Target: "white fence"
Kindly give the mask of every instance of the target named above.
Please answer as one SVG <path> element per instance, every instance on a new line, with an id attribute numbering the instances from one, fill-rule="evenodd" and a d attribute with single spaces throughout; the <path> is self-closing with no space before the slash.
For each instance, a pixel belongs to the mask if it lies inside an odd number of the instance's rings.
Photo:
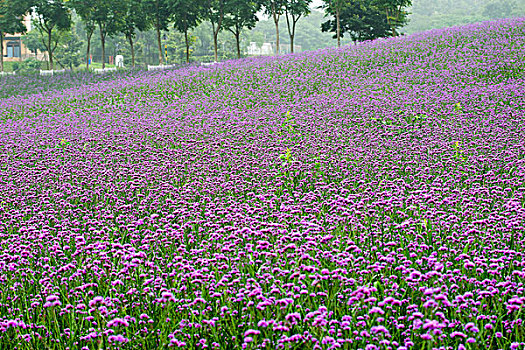
<path id="1" fill-rule="evenodd" d="M 55 74 L 65 73 L 65 69 L 60 69 L 62 70 L 40 70 L 40 76 L 53 76 Z"/>
<path id="2" fill-rule="evenodd" d="M 149 65 L 147 67 L 149 72 L 150 71 L 155 71 L 169 69 L 173 68 L 177 68 L 178 66 L 173 64 L 171 65 L 159 65 L 155 66 Z"/>
<path id="3" fill-rule="evenodd" d="M 202 61 L 201 66 L 207 67 L 210 67 L 218 63 L 219 62 L 213 61 L 215 62 L 211 62 L 207 63 L 203 62 Z"/>
<path id="4" fill-rule="evenodd" d="M 108 72 L 116 72 L 117 70 L 117 68 L 115 67 L 111 68 L 97 69 L 94 69 L 94 73 L 97 74 L 104 74 Z"/>
<path id="5" fill-rule="evenodd" d="M 0 76 L 7 75 L 16 75 L 16 72 L 0 72 Z"/>

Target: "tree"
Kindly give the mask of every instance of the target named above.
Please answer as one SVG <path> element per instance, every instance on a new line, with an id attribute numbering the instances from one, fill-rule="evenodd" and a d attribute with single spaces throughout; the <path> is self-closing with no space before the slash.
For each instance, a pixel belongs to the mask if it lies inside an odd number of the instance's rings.
<path id="1" fill-rule="evenodd" d="M 486 4 L 483 11 L 483 15 L 488 18 L 505 18 L 510 17 L 516 7 L 516 1 L 503 1 L 499 0 L 501 1 L 496 1 Z"/>
<path id="2" fill-rule="evenodd" d="M 365 0 L 348 0 L 348 6 L 345 7 L 340 14 L 340 34 L 342 38 L 347 32 L 354 42 L 376 39 L 380 37 L 386 37 L 391 36 L 390 29 L 385 17 L 381 10 L 375 6 L 370 4 L 370 2 Z M 336 32 L 336 24 L 333 19 L 323 23 L 321 27 L 323 32 Z"/>
<path id="3" fill-rule="evenodd" d="M 159 64 L 162 65 L 165 59 L 162 51 L 161 34 L 160 36 L 161 31 L 167 31 L 172 15 L 173 5 L 172 0 L 143 0 L 143 8 L 146 14 L 147 19 L 153 26 L 156 31 L 157 37 L 157 41 L 159 53 Z"/>
<path id="4" fill-rule="evenodd" d="M 303 51 L 315 50 L 336 45 L 336 41 L 331 39 L 333 34 L 326 32 L 321 32 L 320 29 L 323 22 L 327 20 L 323 13 L 317 9 L 313 8 L 307 17 L 303 17 L 297 22 L 296 33 L 294 40 L 295 51 L 297 51 L 297 46 L 300 45 Z M 241 36 L 247 43 L 254 42 L 260 47 L 266 41 L 275 36 L 275 29 L 273 21 L 271 18 L 266 19 L 262 18 L 257 23 L 255 28 L 250 31 L 245 31 Z M 290 44 L 288 35 L 281 38 L 281 43 Z M 283 17 L 280 22 L 280 27 L 286 26 L 286 21 Z M 343 37 L 340 43 L 350 42 Z M 317 2 L 314 0 L 313 3 Z"/>
<path id="5" fill-rule="evenodd" d="M 197 37 L 189 33 L 187 34 L 188 40 L 186 43 L 185 34 L 178 31 L 171 31 L 167 33 L 166 44 L 168 51 L 169 55 L 173 60 L 178 59 L 181 63 L 184 62 L 188 63 L 188 59 L 189 55 L 193 52 L 192 47 L 195 47 Z"/>
<path id="6" fill-rule="evenodd" d="M 265 10 L 265 14 L 272 17 L 275 25 L 276 37 L 276 54 L 278 55 L 280 51 L 279 25 L 279 20 L 281 16 L 284 12 L 286 0 L 262 0 L 262 4 Z"/>
<path id="7" fill-rule="evenodd" d="M 240 36 L 243 29 L 246 28 L 250 30 L 254 28 L 258 20 L 256 13 L 261 9 L 261 4 L 254 0 L 234 0 L 230 2 L 230 8 L 227 15 L 224 19 L 224 27 L 234 35 L 236 42 L 237 57 L 241 59 L 240 40 Z"/>
<path id="8" fill-rule="evenodd" d="M 372 0 L 371 4 L 376 6 L 384 11 L 386 18 L 386 20 L 391 30 L 391 36 L 398 36 L 397 28 L 401 27 L 407 23 L 407 19 L 408 13 L 405 8 L 412 6 L 412 0 Z"/>
<path id="9" fill-rule="evenodd" d="M 179 0 L 175 0 L 173 7 L 173 23 L 176 30 L 184 34 L 186 53 L 186 63 L 189 63 L 190 47 L 191 41 L 193 41 L 189 35 L 189 30 L 196 28 L 200 23 L 203 13 L 203 3 L 198 1 Z"/>
<path id="10" fill-rule="evenodd" d="M 213 36 L 209 28 L 209 22 L 203 22 L 194 29 L 192 34 L 196 37 L 195 45 L 195 49 L 194 51 L 196 56 L 207 57 L 213 57 Z"/>
<path id="11" fill-rule="evenodd" d="M 212 26 L 214 47 L 214 57 L 215 61 L 218 61 L 218 35 L 222 28 L 223 22 L 225 15 L 226 11 L 229 9 L 228 6 L 231 0 L 204 0 L 204 18 L 210 21 Z"/>
<path id="12" fill-rule="evenodd" d="M 509 0 L 426 0 L 414 0 L 408 18 L 410 21 L 404 29 L 409 33 L 413 33 L 436 28 L 440 28 L 461 25 L 500 18 L 517 16 L 522 17 L 525 13 L 525 1 Z"/>
<path id="13" fill-rule="evenodd" d="M 0 0 L 0 72 L 4 72 L 4 62 L 3 43 L 5 34 L 25 33 L 26 27 L 23 22 L 23 15 L 27 13 L 32 5 L 30 1 L 26 0 Z"/>
<path id="14" fill-rule="evenodd" d="M 341 44 L 340 40 L 341 38 L 341 23 L 340 21 L 341 17 L 341 13 L 348 3 L 348 0 L 323 0 L 324 4 L 320 7 L 324 8 L 326 15 L 333 15 L 335 18 L 335 27 L 337 44 L 339 48 Z"/>
<path id="15" fill-rule="evenodd" d="M 71 27 L 72 23 L 70 10 L 65 5 L 64 0 L 35 0 L 34 8 L 37 15 L 34 21 L 35 26 L 43 38 L 46 37 L 43 43 L 48 54 L 48 69 L 54 70 L 53 58 L 53 54 L 61 38 Z"/>
<path id="16" fill-rule="evenodd" d="M 101 41 L 102 51 L 102 68 L 105 69 L 105 47 L 106 37 L 117 33 L 121 29 L 126 9 L 126 5 L 125 1 L 119 0 L 90 0 L 93 8 L 93 18 L 98 27 Z"/>
<path id="17" fill-rule="evenodd" d="M 42 38 L 38 30 L 34 29 L 26 33 L 22 38 L 22 40 L 27 49 L 29 49 L 31 52 L 36 53 L 39 51 L 44 52 L 46 51 L 46 47 L 43 42 Z"/>
<path id="18" fill-rule="evenodd" d="M 310 7 L 311 0 L 288 0 L 285 5 L 285 12 L 287 27 L 290 39 L 290 52 L 293 53 L 294 51 L 294 41 L 295 35 L 296 25 L 299 19 L 303 16 L 309 15 L 310 11 L 309 5 Z"/>
<path id="19" fill-rule="evenodd" d="M 61 41 L 58 46 L 55 54 L 57 62 L 62 66 L 71 69 L 80 65 L 82 61 L 82 56 L 81 51 L 82 43 L 80 39 L 74 32 L 69 32 L 63 36 Z"/>
<path id="20" fill-rule="evenodd" d="M 74 9 L 78 16 L 80 16 L 85 28 L 87 41 L 86 58 L 86 70 L 89 70 L 89 66 L 91 43 L 91 39 L 96 27 L 95 14 L 95 8 L 90 1 L 82 0 L 69 0 L 69 6 Z"/>
<path id="21" fill-rule="evenodd" d="M 131 58 L 132 66 L 135 67 L 135 59 L 134 40 L 136 36 L 136 30 L 143 31 L 147 30 L 150 24 L 147 20 L 146 16 L 144 16 L 143 2 L 140 0 L 124 0 L 125 10 L 120 31 L 124 34 L 130 46 L 131 54 Z"/>

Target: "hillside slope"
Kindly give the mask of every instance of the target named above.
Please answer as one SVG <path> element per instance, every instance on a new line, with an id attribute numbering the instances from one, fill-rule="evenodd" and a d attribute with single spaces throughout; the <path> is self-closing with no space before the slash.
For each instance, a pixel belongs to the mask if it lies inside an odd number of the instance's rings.
<path id="1" fill-rule="evenodd" d="M 0 348 L 39 349 L 96 348 L 149 349 L 173 346 L 189 348 L 271 348 L 332 349 L 515 348 L 523 345 L 525 194 L 525 19 L 497 21 L 297 55 L 226 62 L 212 69 L 196 68 L 88 85 L 42 96 L 15 97 L 0 100 Z"/>

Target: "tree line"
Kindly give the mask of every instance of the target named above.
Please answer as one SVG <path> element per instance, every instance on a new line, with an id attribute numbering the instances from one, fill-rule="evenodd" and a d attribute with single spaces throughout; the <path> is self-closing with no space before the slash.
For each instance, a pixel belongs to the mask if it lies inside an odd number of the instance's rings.
<path id="1" fill-rule="evenodd" d="M 410 7 L 409 23 L 404 29 L 408 34 L 436 28 L 441 28 L 502 18 L 517 17 L 525 16 L 525 1 L 521 0 L 455 0 L 451 3 L 450 0 L 414 0 L 411 9 Z"/>
<path id="2" fill-rule="evenodd" d="M 94 33 L 98 31 L 102 52 L 102 67 L 105 68 L 105 50 L 107 38 L 114 35 L 123 34 L 128 42 L 131 53 L 131 65 L 135 66 L 134 43 L 138 32 L 154 30 L 156 34 L 156 41 L 159 65 L 167 62 L 163 51 L 161 33 L 167 31 L 171 28 L 182 34 L 185 42 L 186 63 L 190 61 L 190 32 L 202 22 L 207 20 L 211 25 L 215 61 L 218 61 L 218 36 L 221 31 L 229 31 L 235 37 L 237 57 L 241 58 L 240 37 L 244 30 L 254 28 L 259 19 L 258 14 L 262 13 L 272 20 L 275 26 L 276 42 L 276 53 L 279 54 L 280 42 L 280 19 L 285 18 L 286 30 L 290 40 L 290 51 L 293 52 L 297 24 L 300 19 L 309 15 L 312 0 L 89 0 L 0 0 L 0 71 L 4 70 L 3 59 L 3 42 L 5 34 L 24 33 L 26 29 L 23 20 L 24 14 L 31 13 L 34 26 L 39 33 L 42 45 L 48 56 L 49 70 L 54 68 L 54 52 L 60 44 L 61 35 L 71 30 L 73 23 L 72 14 L 76 13 L 84 25 L 87 45 L 85 54 L 86 65 L 88 69 L 92 42 Z M 321 31 L 333 33 L 339 47 L 342 36 L 348 34 L 355 42 L 398 35 L 398 29 L 407 23 L 407 9 L 411 4 L 411 0 L 323 0 L 322 7 L 328 20 L 321 24 Z"/>

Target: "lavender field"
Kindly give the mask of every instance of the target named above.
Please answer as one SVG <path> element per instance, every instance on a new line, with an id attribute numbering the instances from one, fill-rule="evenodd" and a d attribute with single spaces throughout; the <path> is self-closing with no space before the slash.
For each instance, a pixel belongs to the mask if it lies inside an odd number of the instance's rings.
<path id="1" fill-rule="evenodd" d="M 310 53 L 224 62 L 212 68 L 188 68 L 168 72 L 126 74 L 104 81 L 54 77 L 52 89 L 47 80 L 1 80 L 0 110 L 0 349 L 299 349 L 525 349 L 525 18 L 471 25 Z"/>

